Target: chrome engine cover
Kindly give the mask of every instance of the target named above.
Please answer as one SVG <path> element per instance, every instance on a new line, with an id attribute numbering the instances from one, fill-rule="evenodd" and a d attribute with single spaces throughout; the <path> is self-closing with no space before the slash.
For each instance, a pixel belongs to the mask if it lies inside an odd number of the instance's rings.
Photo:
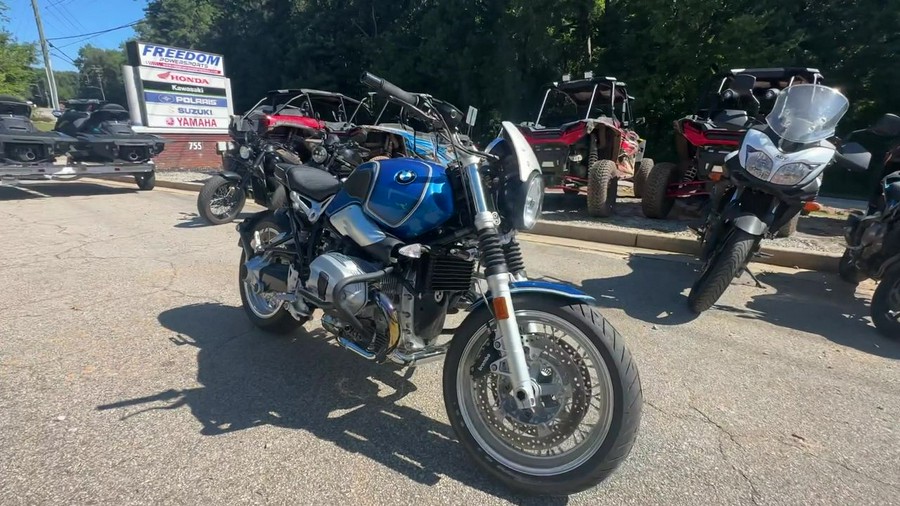
<path id="1" fill-rule="evenodd" d="M 314 293 L 323 300 L 333 304 L 337 298 L 334 292 L 337 284 L 348 277 L 372 272 L 378 270 L 376 266 L 361 259 L 344 255 L 336 252 L 328 252 L 317 257 L 309 264 L 310 274 L 305 284 L 306 289 Z M 368 301 L 367 283 L 355 283 L 344 288 L 341 300 L 343 304 L 352 314 L 356 314 L 363 309 Z"/>

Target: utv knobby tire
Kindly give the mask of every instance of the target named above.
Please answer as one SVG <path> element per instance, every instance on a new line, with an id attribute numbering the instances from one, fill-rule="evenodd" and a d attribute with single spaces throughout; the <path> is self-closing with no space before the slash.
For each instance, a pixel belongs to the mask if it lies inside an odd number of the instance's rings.
<path id="1" fill-rule="evenodd" d="M 799 211 L 792 219 L 780 227 L 777 232 L 776 237 L 780 238 L 784 238 L 791 237 L 797 230 L 798 224 L 800 217 Z"/>
<path id="2" fill-rule="evenodd" d="M 633 194 L 635 198 L 641 198 L 643 195 L 649 175 L 654 166 L 654 160 L 645 157 L 635 168 L 633 179 Z"/>
<path id="3" fill-rule="evenodd" d="M 699 278 L 692 287 L 688 299 L 688 306 L 693 313 L 698 314 L 708 309 L 717 302 L 733 280 L 742 272 L 761 237 L 752 235 L 740 229 L 735 229 L 727 239 L 720 251 L 714 254 Z"/>
<path id="4" fill-rule="evenodd" d="M 240 213 L 244 206 L 246 199 L 246 194 L 240 186 L 240 182 L 228 180 L 220 175 L 214 175 L 208 180 L 204 184 L 198 195 L 197 205 L 199 215 L 207 222 L 214 225 L 219 225 L 233 221 Z M 217 190 L 222 187 L 229 185 L 235 186 L 238 193 L 236 199 L 236 203 L 231 211 L 227 214 L 222 216 L 218 216 L 213 213 L 210 206 L 213 198 Z"/>
<path id="5" fill-rule="evenodd" d="M 851 284 L 856 285 L 865 280 L 869 277 L 858 267 L 852 263 L 852 257 L 849 250 L 845 250 L 839 262 L 838 271 L 840 278 L 846 282 Z"/>
<path id="6" fill-rule="evenodd" d="M 533 294 L 513 295 L 513 305 L 517 311 L 536 311 L 560 316 L 576 327 L 587 336 L 600 353 L 612 379 L 614 401 L 612 421 L 605 439 L 597 451 L 580 466 L 564 473 L 550 476 L 538 476 L 525 474 L 507 467 L 489 456 L 476 441 L 462 416 L 457 389 L 457 377 L 459 366 L 468 343 L 493 317 L 485 305 L 480 305 L 456 330 L 444 362 L 442 383 L 445 405 L 450 423 L 462 446 L 479 467 L 491 476 L 515 491 L 544 496 L 563 496 L 589 489 L 605 479 L 627 458 L 634 444 L 640 423 L 643 400 L 639 373 L 623 337 L 600 315 L 591 306 L 556 297 Z"/>
<path id="7" fill-rule="evenodd" d="M 644 215 L 649 218 L 656 219 L 665 219 L 670 213 L 676 199 L 667 195 L 669 185 L 676 181 L 679 173 L 677 164 L 664 162 L 654 166 L 647 177 L 645 185 L 642 191 L 642 210 Z"/>
<path id="8" fill-rule="evenodd" d="M 613 214 L 615 204 L 617 196 L 618 179 L 615 176 L 616 168 L 616 163 L 610 160 L 598 160 L 589 167 L 588 174 L 587 197 L 587 207 L 589 216 L 596 217 L 607 217 Z"/>
<path id="9" fill-rule="evenodd" d="M 155 185 L 155 172 L 151 172 L 147 174 L 141 174 L 135 175 L 135 181 L 140 191 L 150 191 L 154 189 Z"/>

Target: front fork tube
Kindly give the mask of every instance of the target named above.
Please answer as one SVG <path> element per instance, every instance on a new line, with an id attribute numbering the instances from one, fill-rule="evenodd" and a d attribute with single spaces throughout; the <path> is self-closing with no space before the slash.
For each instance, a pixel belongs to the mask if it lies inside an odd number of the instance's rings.
<path id="1" fill-rule="evenodd" d="M 485 191 L 482 184 L 477 158 L 466 163 L 465 170 L 469 192 L 472 197 L 475 214 L 475 224 L 479 237 L 479 244 L 484 261 L 487 285 L 492 295 L 492 307 L 500 338 L 506 353 L 505 357 L 509 371 L 513 394 L 520 409 L 532 410 L 536 405 L 536 389 L 530 375 L 525 352 L 511 297 L 510 286 L 511 277 L 508 270 L 493 214 L 487 204 Z"/>

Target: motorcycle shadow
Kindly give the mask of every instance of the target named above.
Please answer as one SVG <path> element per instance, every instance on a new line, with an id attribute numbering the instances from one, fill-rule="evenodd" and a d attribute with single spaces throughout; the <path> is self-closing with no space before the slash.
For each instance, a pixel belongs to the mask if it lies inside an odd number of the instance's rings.
<path id="1" fill-rule="evenodd" d="M 696 263 L 691 256 L 680 254 L 660 254 L 649 255 L 631 254 L 628 259 L 628 267 L 632 270 L 628 274 L 616 277 L 582 280 L 581 289 L 596 298 L 600 307 L 621 309 L 630 317 L 652 324 L 665 325 L 678 325 L 690 322 L 697 317 L 687 309 L 686 287 L 690 287 L 696 276 Z"/>
<path id="2" fill-rule="evenodd" d="M 761 320 L 782 327 L 819 335 L 837 344 L 885 358 L 900 359 L 900 342 L 890 340 L 881 336 L 872 324 L 870 318 L 870 294 L 859 294 L 855 286 L 841 281 L 836 274 L 807 271 L 793 273 L 763 272 L 756 275 L 765 287 L 742 308 L 716 304 L 717 309 L 730 312 L 741 318 Z"/>
<path id="3" fill-rule="evenodd" d="M 526 500 L 491 481 L 475 468 L 456 440 L 451 427 L 397 401 L 417 389 L 409 374 L 396 367 L 368 362 L 330 342 L 322 330 L 300 331 L 290 337 L 274 337 L 251 327 L 241 308 L 205 303 L 171 309 L 159 315 L 159 323 L 178 335 L 171 340 L 177 346 L 194 346 L 199 349 L 197 379 L 201 387 L 181 390 L 169 389 L 154 395 L 97 406 L 98 411 L 147 405 L 144 410 L 170 410 L 187 406 L 202 425 L 201 435 L 214 436 L 265 425 L 304 430 L 349 452 L 360 454 L 421 484 L 434 485 L 444 476 L 500 498 L 518 502 Z M 536 504 L 567 504 L 567 498 L 541 498 Z M 141 416 L 139 411 L 125 416 Z"/>
<path id="4" fill-rule="evenodd" d="M 173 226 L 176 228 L 186 228 L 190 229 L 195 228 L 213 227 L 220 226 L 230 226 L 234 227 L 236 223 L 248 218 L 253 215 L 257 211 L 243 211 L 231 222 L 225 223 L 221 225 L 215 225 L 208 222 L 197 214 L 195 213 L 182 213 L 183 217 Z"/>

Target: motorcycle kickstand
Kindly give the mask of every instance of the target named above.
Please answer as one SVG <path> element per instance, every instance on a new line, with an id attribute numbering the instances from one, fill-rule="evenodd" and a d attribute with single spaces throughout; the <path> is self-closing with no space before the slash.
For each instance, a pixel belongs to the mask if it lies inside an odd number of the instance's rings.
<path id="1" fill-rule="evenodd" d="M 745 266 L 743 270 L 748 274 L 755 283 L 757 288 L 764 289 L 765 287 L 758 279 L 754 273 L 749 269 L 749 266 Z"/>

